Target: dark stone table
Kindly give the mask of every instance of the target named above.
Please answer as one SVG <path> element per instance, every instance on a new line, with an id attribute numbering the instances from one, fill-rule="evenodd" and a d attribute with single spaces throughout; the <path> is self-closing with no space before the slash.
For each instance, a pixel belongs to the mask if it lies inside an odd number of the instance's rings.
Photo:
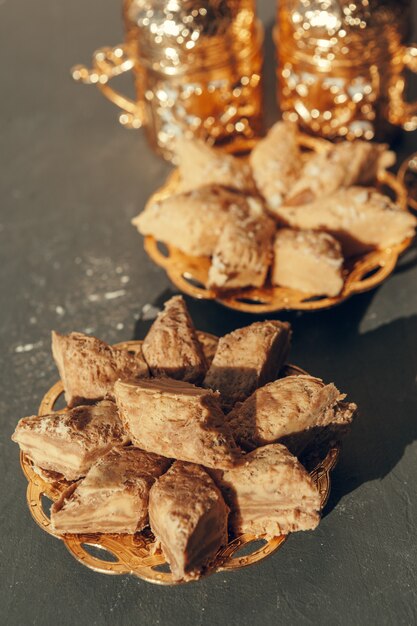
<path id="1" fill-rule="evenodd" d="M 20 471 L 18 449 L 9 439 L 18 418 L 35 412 L 45 390 L 58 378 L 50 354 L 50 329 L 90 331 L 110 342 L 142 336 L 149 324 L 149 305 L 157 307 L 174 292 L 163 271 L 154 266 L 144 253 L 141 240 L 130 223 L 150 193 L 163 181 L 170 167 L 150 151 L 141 132 L 128 131 L 117 125 L 115 108 L 103 100 L 96 89 L 74 85 L 68 75 L 71 64 L 89 60 L 91 51 L 102 44 L 115 44 L 122 38 L 118 2 L 0 0 L 0 40 L 2 46 L 0 116 L 1 165 L 0 268 L 1 450 L 0 566 L 1 576 L 0 623 L 5 625 L 180 624 L 188 625 L 343 624 L 417 624 L 417 269 L 414 254 L 405 256 L 394 276 L 376 291 L 356 298 L 333 310 L 321 313 L 281 315 L 295 326 L 292 361 L 342 388 L 360 405 L 360 414 L 333 477 L 333 490 L 320 527 L 315 532 L 292 535 L 282 550 L 257 566 L 241 571 L 215 575 L 195 584 L 171 588 L 157 587 L 128 576 L 108 576 L 94 573 L 77 563 L 59 542 L 41 531 L 30 518 L 25 501 L 26 480 Z M 237 314 L 212 303 L 189 301 L 198 328 L 220 334 L 253 321 L 250 316 Z M 275 120 L 272 44 L 267 43 L 268 122 Z M 270 31 L 274 10 L 272 0 L 260 2 L 260 13 Z M 405 154 L 416 148 L 415 135 L 408 135 L 398 149 Z"/>

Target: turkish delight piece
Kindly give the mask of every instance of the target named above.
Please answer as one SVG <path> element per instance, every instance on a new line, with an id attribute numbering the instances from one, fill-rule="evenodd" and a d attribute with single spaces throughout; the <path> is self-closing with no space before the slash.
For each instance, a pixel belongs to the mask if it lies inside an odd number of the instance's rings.
<path id="1" fill-rule="evenodd" d="M 115 403 L 109 400 L 105 400 L 95 405 L 79 406 L 68 411 L 60 411 L 46 415 L 28 417 L 21 419 L 18 423 L 12 438 L 20 447 L 23 452 L 39 467 L 50 472 L 61 474 L 68 480 L 76 480 L 85 475 L 93 463 L 100 457 L 116 445 L 122 445 L 129 440 L 119 416 Z"/>
<path id="2" fill-rule="evenodd" d="M 195 382 L 203 379 L 206 369 L 206 362 L 202 346 L 199 341 L 192 321 L 182 296 L 175 296 L 165 303 L 164 309 L 157 317 L 150 329 L 142 345 L 143 354 L 152 375 L 157 376 L 164 375 L 190 382 Z"/>
<path id="3" fill-rule="evenodd" d="M 261 287 L 265 282 L 267 274 L 272 258 L 272 248 L 273 238 L 276 228 L 274 221 L 267 216 L 260 201 L 254 198 L 248 197 L 246 211 L 236 211 L 232 218 L 224 227 L 213 252 L 212 261 L 208 276 L 208 287 L 218 290 L 226 290 L 250 287 Z"/>
<path id="4" fill-rule="evenodd" d="M 293 186 L 302 167 L 302 158 L 298 143 L 296 126 L 290 123 L 279 121 L 269 131 L 266 137 L 258 142 L 250 154 L 250 162 L 257 187 L 266 201 L 269 209 L 273 211 L 281 206 Z"/>
<path id="5" fill-rule="evenodd" d="M 412 214 L 407 211 L 403 210 L 386 196 L 373 189 L 361 187 L 352 187 L 338 191 L 332 195 L 310 204 L 297 206 L 288 206 L 281 209 L 279 214 L 282 221 L 293 228 L 326 231 L 341 242 L 344 255 L 349 256 L 362 253 L 374 249 L 383 249 L 403 242 L 406 238 L 414 236 L 417 220 Z"/>
<path id="6" fill-rule="evenodd" d="M 51 509 L 51 518 L 52 528 L 59 534 L 110 533 L 123 533 L 132 534 L 141 530 L 148 524 L 148 512 L 149 492 L 154 482 L 169 467 L 169 459 L 132 447 L 115 447 L 93 465 L 83 480 L 69 487 Z"/>
<path id="7" fill-rule="evenodd" d="M 197 139 L 178 138 L 175 147 L 175 154 L 180 173 L 180 191 L 187 191 L 207 185 L 218 185 L 243 191 L 252 189 L 254 185 L 249 164 L 242 159 L 228 154 L 210 146 L 206 143 Z"/>
<path id="8" fill-rule="evenodd" d="M 172 245 L 184 253 L 193 256 L 211 256 L 217 244 L 218 239 L 225 225 L 229 219 L 229 206 L 237 201 L 240 195 L 218 186 L 206 186 L 190 191 L 171 195 L 162 199 L 148 203 L 143 212 L 138 215 L 132 222 L 143 236 L 152 236 L 159 241 Z"/>
<path id="9" fill-rule="evenodd" d="M 327 233 L 312 231 L 297 231 L 285 228 L 277 231 L 274 244 L 274 259 L 271 276 L 272 284 L 304 292 L 310 295 L 317 296 L 323 295 L 336 296 L 341 292 L 344 283 L 342 270 L 344 260 L 339 242 L 333 237 Z"/>
<path id="10" fill-rule="evenodd" d="M 312 479 L 300 462 L 282 444 L 271 444 L 253 451 L 245 456 L 240 464 L 233 469 L 215 473 L 215 479 L 231 511 L 230 526 L 236 536 L 246 533 L 257 536 L 265 536 L 269 538 L 297 531 L 316 529 L 319 522 L 321 505 L 319 493 Z"/>
<path id="11" fill-rule="evenodd" d="M 239 454 L 220 406 L 219 395 L 209 390 L 200 388 L 188 383 L 168 378 L 144 379 L 133 383 L 117 382 L 115 388 L 116 401 L 122 418 L 134 444 L 143 449 L 158 453 L 167 457 L 201 464 L 210 467 L 226 468 L 233 466 Z"/>
<path id="12" fill-rule="evenodd" d="M 353 142 L 347 141 L 332 145 L 328 151 L 313 153 L 307 159 L 298 179 L 292 187 L 284 203 L 293 205 L 309 203 L 334 193 L 340 189 L 349 187 L 353 185 L 370 185 L 375 183 L 378 171 L 387 168 L 395 163 L 395 154 L 387 149 L 387 145 L 358 140 Z"/>
<path id="13" fill-rule="evenodd" d="M 329 446 L 339 441 L 349 428 L 357 408 L 355 404 L 344 402 L 346 395 L 339 392 L 333 383 L 325 385 L 322 380 L 306 375 L 295 375 L 276 380 L 256 390 L 245 402 L 236 405 L 227 417 L 233 435 L 237 443 L 244 448 L 251 449 L 278 441 L 286 445 L 292 453 L 299 455 L 308 446 L 323 444 L 325 440 Z"/>
<path id="14" fill-rule="evenodd" d="M 277 377 L 279 371 L 284 364 L 289 352 L 291 335 L 290 325 L 284 322 L 274 321 L 254 322 L 249 326 L 236 330 L 220 338 L 215 356 L 203 382 L 204 386 L 220 392 L 223 408 L 227 411 L 231 409 L 236 402 L 242 401 L 252 394 L 257 387 L 264 385 Z"/>
<path id="15" fill-rule="evenodd" d="M 204 570 L 214 559 L 220 548 L 226 545 L 228 540 L 227 531 L 228 510 L 221 493 L 205 470 L 198 465 L 176 461 L 168 471 L 156 481 L 150 491 L 149 506 L 149 515 L 151 528 L 156 538 L 160 543 L 175 580 L 190 580 L 198 578 Z"/>
<path id="16" fill-rule="evenodd" d="M 69 407 L 86 402 L 90 402 L 101 399 L 108 395 L 112 396 L 115 380 L 128 378 L 132 379 L 149 375 L 148 368 L 140 350 L 133 352 L 120 348 L 113 347 L 95 337 L 76 332 L 65 335 L 52 331 L 52 351 L 64 388 L 66 401 Z"/>

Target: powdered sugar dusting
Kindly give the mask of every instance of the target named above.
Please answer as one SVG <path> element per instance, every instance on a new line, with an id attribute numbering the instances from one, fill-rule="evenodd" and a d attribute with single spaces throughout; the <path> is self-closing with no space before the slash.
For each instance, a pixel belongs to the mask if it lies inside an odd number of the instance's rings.
<path id="1" fill-rule="evenodd" d="M 142 308 L 142 310 L 141 319 L 145 321 L 150 320 L 154 320 L 157 316 L 161 309 L 158 308 L 149 303 L 146 303 Z"/>
<path id="2" fill-rule="evenodd" d="M 40 342 L 34 343 L 21 344 L 15 347 L 15 352 L 18 353 L 26 353 L 31 351 L 42 345 L 42 341 L 38 341 Z"/>
<path id="3" fill-rule="evenodd" d="M 108 292 L 104 294 L 104 298 L 107 300 L 111 300 L 124 296 L 126 293 L 127 292 L 123 289 L 119 289 L 121 290 L 111 291 L 113 292 Z"/>

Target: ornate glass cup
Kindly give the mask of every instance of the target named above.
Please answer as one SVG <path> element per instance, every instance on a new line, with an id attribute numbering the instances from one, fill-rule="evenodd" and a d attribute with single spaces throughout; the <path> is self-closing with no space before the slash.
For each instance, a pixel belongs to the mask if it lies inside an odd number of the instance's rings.
<path id="1" fill-rule="evenodd" d="M 261 79 L 263 30 L 255 13 L 254 0 L 212 0 L 205 2 L 198 0 L 124 0 L 123 11 L 126 35 L 124 44 L 111 48 L 102 48 L 94 53 L 92 70 L 80 65 L 72 69 L 74 80 L 97 85 L 105 95 L 123 110 L 119 119 L 124 125 L 135 128 L 144 127 L 151 144 L 166 158 L 171 158 L 176 137 L 184 133 L 196 135 L 214 143 L 226 144 L 233 143 L 236 150 L 249 148 L 261 129 L 262 110 Z M 109 84 L 110 79 L 128 71 L 133 71 L 137 99 L 131 100 L 113 89 Z"/>
<path id="2" fill-rule="evenodd" d="M 417 72 L 417 46 L 405 44 L 410 22 L 410 0 L 279 0 L 277 20 L 274 32 L 277 54 L 278 99 L 284 118 L 297 121 L 304 129 L 328 138 L 345 137 L 349 139 L 360 137 L 368 139 L 386 136 L 395 125 L 410 130 L 417 128 L 417 103 L 408 103 L 405 99 L 405 68 Z"/>

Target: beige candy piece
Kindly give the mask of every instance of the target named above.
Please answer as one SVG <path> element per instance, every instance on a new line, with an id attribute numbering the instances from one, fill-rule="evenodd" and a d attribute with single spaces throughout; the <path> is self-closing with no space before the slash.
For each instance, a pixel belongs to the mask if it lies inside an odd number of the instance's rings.
<path id="1" fill-rule="evenodd" d="M 215 473 L 215 479 L 231 511 L 230 526 L 236 536 L 246 533 L 257 536 L 265 535 L 269 538 L 298 531 L 315 529 L 320 521 L 320 495 L 312 479 L 305 469 L 284 445 L 272 444 L 253 451 L 245 456 L 243 461 L 235 468 L 227 471 Z"/>
<path id="2" fill-rule="evenodd" d="M 119 379 L 144 377 L 149 375 L 148 369 L 140 350 L 133 353 L 125 349 L 113 347 L 95 337 L 76 332 L 65 335 L 52 331 L 52 353 L 64 386 L 66 401 L 69 407 L 86 402 L 98 400 L 112 394 L 115 381 Z"/>
<path id="3" fill-rule="evenodd" d="M 133 384 L 121 382 L 116 383 L 115 390 L 116 399 L 122 418 L 134 444 L 143 449 L 155 452 L 167 457 L 198 463 L 210 467 L 228 468 L 234 465 L 239 454 L 220 406 L 219 396 L 211 391 L 197 387 L 189 383 L 168 378 L 139 380 Z"/>
<path id="4" fill-rule="evenodd" d="M 53 530 L 60 534 L 109 533 L 123 533 L 132 534 L 141 530 L 148 524 L 148 512 L 149 492 L 156 479 L 168 468 L 170 461 L 157 455 L 132 447 L 114 448 L 94 464 L 82 481 L 69 487 L 51 509 L 51 522 Z"/>
<path id="5" fill-rule="evenodd" d="M 19 445 L 21 450 L 38 466 L 50 472 L 61 474 L 68 480 L 75 480 L 85 475 L 93 463 L 115 445 L 122 445 L 128 441 L 128 437 L 120 419 L 115 402 L 105 400 L 94 406 L 80 406 L 68 411 L 60 411 L 48 415 L 27 417 L 19 421 L 12 438 Z"/>
<path id="6" fill-rule="evenodd" d="M 279 371 L 284 364 L 289 353 L 291 334 L 290 325 L 286 323 L 277 321 L 254 322 L 249 326 L 236 330 L 220 338 L 215 356 L 204 380 L 204 386 L 220 392 L 224 410 L 230 410 L 236 402 L 246 399 L 258 387 L 264 385 L 277 377 Z"/>
<path id="7" fill-rule="evenodd" d="M 198 578 L 206 567 L 213 561 L 219 549 L 227 544 L 227 529 L 228 509 L 218 488 L 204 469 L 198 465 L 177 461 L 151 488 L 149 502 L 149 515 L 151 528 L 156 538 L 161 544 L 163 552 L 170 566 L 172 574 L 176 580 L 190 580 Z"/>
<path id="8" fill-rule="evenodd" d="M 242 404 L 237 404 L 227 417 L 233 435 L 237 443 L 244 448 L 251 449 L 278 441 L 285 444 L 291 452 L 298 455 L 308 446 L 314 444 L 319 445 L 326 441 L 329 445 L 339 441 L 349 428 L 357 408 L 355 404 L 344 402 L 346 395 L 340 393 L 334 384 L 325 385 L 322 380 L 305 375 L 283 377 L 258 389 Z"/>
<path id="9" fill-rule="evenodd" d="M 266 137 L 257 143 L 250 155 L 250 163 L 257 187 L 267 202 L 269 208 L 273 210 L 280 207 L 297 179 L 302 166 L 302 160 L 297 138 L 297 130 L 295 125 L 285 122 L 277 122 L 269 131 Z"/>
<path id="10" fill-rule="evenodd" d="M 249 197 L 247 211 L 243 212 L 236 211 L 234 216 L 224 227 L 214 250 L 211 265 L 208 276 L 208 287 L 218 290 L 223 290 L 250 287 L 259 287 L 263 285 L 272 259 L 272 241 L 276 228 L 273 220 L 267 217 L 259 200 Z"/>
<path id="11" fill-rule="evenodd" d="M 210 146 L 198 139 L 190 140 L 183 137 L 177 139 L 175 148 L 176 158 L 180 173 L 180 191 L 187 191 L 208 185 L 218 185 L 239 190 L 253 190 L 254 185 L 249 164 L 242 160 Z"/>
<path id="12" fill-rule="evenodd" d="M 374 183 L 379 170 L 383 170 L 395 163 L 395 154 L 387 150 L 387 145 L 372 143 L 365 141 L 357 141 L 353 142 L 346 141 L 332 145 L 329 150 L 312 154 L 306 161 L 299 178 L 292 187 L 284 203 L 294 205 L 308 203 L 330 195 L 342 188 L 346 188 L 355 185 L 369 185 Z"/>
<path id="13" fill-rule="evenodd" d="M 318 295 L 336 296 L 341 292 L 344 283 L 342 270 L 344 261 L 340 244 L 335 238 L 326 233 L 311 231 L 298 231 L 287 229 L 279 229 L 276 235 L 274 245 L 274 260 L 272 268 L 271 279 L 272 284 L 304 292 L 310 295 Z"/>
<path id="14" fill-rule="evenodd" d="M 217 244 L 218 239 L 225 225 L 229 219 L 229 207 L 235 203 L 245 202 L 244 196 L 217 186 L 207 186 L 191 191 L 172 195 L 160 200 L 148 203 L 143 212 L 131 221 L 143 236 L 149 235 L 160 241 L 174 246 L 186 254 L 193 256 L 211 256 Z"/>
<path id="15" fill-rule="evenodd" d="M 403 242 L 406 238 L 414 236 L 417 223 L 417 219 L 410 213 L 401 209 L 386 196 L 374 190 L 360 187 L 352 187 L 347 189 L 343 189 L 330 196 L 311 204 L 283 208 L 280 212 L 280 219 L 293 228 L 326 231 L 335 237 L 341 243 L 344 255 L 349 256 L 362 253 L 376 248 L 383 249 Z"/>
<path id="16" fill-rule="evenodd" d="M 207 368 L 203 349 L 199 341 L 192 321 L 182 296 L 175 296 L 165 303 L 164 309 L 157 317 L 150 329 L 142 345 L 143 355 L 153 376 L 165 375 L 174 378 L 192 382 L 196 382 L 202 379 Z"/>

